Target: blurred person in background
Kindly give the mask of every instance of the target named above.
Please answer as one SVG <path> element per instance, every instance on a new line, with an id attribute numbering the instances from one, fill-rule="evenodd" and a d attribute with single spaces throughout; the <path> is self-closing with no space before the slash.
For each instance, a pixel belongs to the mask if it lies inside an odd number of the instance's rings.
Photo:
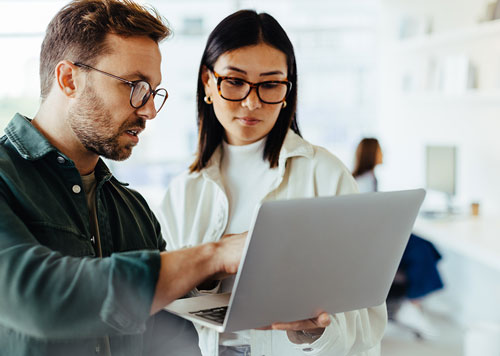
<path id="1" fill-rule="evenodd" d="M 323 148 L 311 144 L 302 138 L 296 120 L 297 92 L 297 72 L 294 49 L 284 30 L 272 16 L 243 9 L 227 17 L 219 23 L 209 36 L 200 64 L 197 91 L 199 137 L 196 157 L 189 170 L 172 181 L 166 193 L 162 207 L 165 223 L 164 236 L 169 247 L 177 249 L 220 240 L 225 234 L 242 233 L 249 229 L 254 208 L 262 201 L 357 193 L 356 183 L 346 167 L 333 155 Z M 386 306 L 381 306 L 331 315 L 323 313 L 316 318 L 290 323 L 274 323 L 269 330 L 250 330 L 233 333 L 222 333 L 197 325 L 202 353 L 206 356 L 221 355 L 288 355 L 380 355 L 380 343 L 386 324 Z M 231 284 L 227 279 L 222 282 L 216 280 L 207 282 L 191 292 L 192 296 L 231 290 Z"/>
<path id="2" fill-rule="evenodd" d="M 429 294 L 444 287 L 436 264 L 442 257 L 433 244 L 412 233 L 405 250 L 394 282 L 389 295 L 389 300 L 397 295 L 402 286 L 405 298 L 399 307 L 391 318 L 400 324 L 409 328 L 424 338 L 436 338 L 440 333 L 431 323 L 422 311 L 422 299 Z M 375 171 L 376 167 L 384 162 L 381 146 L 376 138 L 363 138 L 358 145 L 355 154 L 355 163 L 353 173 L 361 193 L 378 191 L 378 183 Z"/>

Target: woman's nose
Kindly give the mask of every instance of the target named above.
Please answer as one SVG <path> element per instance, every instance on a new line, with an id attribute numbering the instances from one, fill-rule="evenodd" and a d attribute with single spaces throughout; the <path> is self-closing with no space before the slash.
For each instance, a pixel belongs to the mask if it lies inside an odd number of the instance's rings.
<path id="1" fill-rule="evenodd" d="M 242 101 L 242 106 L 246 107 L 250 110 L 254 110 L 259 108 L 263 105 L 259 98 L 257 94 L 257 89 L 255 88 L 251 88 L 250 92 L 246 98 Z"/>

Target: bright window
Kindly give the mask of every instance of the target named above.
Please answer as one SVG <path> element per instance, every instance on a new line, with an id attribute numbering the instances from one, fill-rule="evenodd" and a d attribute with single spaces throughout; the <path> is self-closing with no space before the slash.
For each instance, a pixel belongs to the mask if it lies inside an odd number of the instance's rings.
<path id="1" fill-rule="evenodd" d="M 142 192 L 153 204 L 158 203 L 171 177 L 185 169 L 192 160 L 197 138 L 196 129 L 195 93 L 199 61 L 209 32 L 224 17 L 240 8 L 252 8 L 272 14 L 282 24 L 294 44 L 298 61 L 299 87 L 298 121 L 304 137 L 315 144 L 324 146 L 336 154 L 349 166 L 352 156 L 352 151 L 361 135 L 375 128 L 376 46 L 377 6 L 374 0 L 330 1 L 286 1 L 242 0 L 192 1 L 171 0 L 167 1 L 148 1 L 168 19 L 175 36 L 161 44 L 163 59 L 163 85 L 169 92 L 169 99 L 156 119 L 148 123 L 148 128 L 141 136 L 141 142 L 128 161 L 118 163 L 108 162 L 116 176 Z M 0 1 L 0 44 L 3 54 L 0 58 L 3 84 L 0 88 L 0 131 L 17 111 L 31 118 L 35 114 L 39 101 L 39 87 L 38 64 L 39 52 L 45 29 L 51 18 L 67 2 L 63 1 Z"/>

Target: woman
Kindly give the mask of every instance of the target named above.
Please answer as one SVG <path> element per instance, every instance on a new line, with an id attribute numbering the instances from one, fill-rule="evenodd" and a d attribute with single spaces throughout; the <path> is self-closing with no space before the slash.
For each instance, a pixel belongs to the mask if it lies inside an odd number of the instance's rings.
<path id="1" fill-rule="evenodd" d="M 356 156 L 355 168 L 352 173 L 357 182 L 360 192 L 374 192 L 378 191 L 378 183 L 374 171 L 376 166 L 383 163 L 383 156 L 381 148 L 377 139 L 373 138 L 364 138 L 358 145 L 355 156 Z"/>
<path id="2" fill-rule="evenodd" d="M 281 26 L 268 14 L 245 10 L 234 13 L 223 20 L 210 35 L 200 64 L 197 92 L 199 139 L 196 157 L 188 172 L 174 179 L 168 189 L 162 207 L 165 220 L 164 236 L 170 249 L 175 249 L 217 240 L 226 234 L 242 233 L 248 230 L 255 205 L 264 200 L 288 199 L 353 193 L 357 191 L 355 181 L 343 164 L 326 150 L 312 145 L 302 139 L 296 121 L 297 73 L 293 46 Z M 255 330 L 220 334 L 197 325 L 203 355 L 255 355 L 380 355 L 379 345 L 386 322 L 386 308 L 382 306 L 333 315 L 324 314 L 327 322 L 311 319 L 303 330 L 296 330 L 290 325 L 273 325 L 288 332 Z M 207 283 L 191 293 L 213 293 L 229 288 L 225 279 L 222 283 Z"/>
<path id="3" fill-rule="evenodd" d="M 397 279 L 403 280 L 403 287 L 405 299 L 393 317 L 395 321 L 410 328 L 423 338 L 434 338 L 438 336 L 438 331 L 425 316 L 422 311 L 421 302 L 424 297 L 444 287 L 436 265 L 441 257 L 434 245 L 414 234 L 411 234 L 408 244 L 405 250 L 398 270 Z M 355 153 L 356 160 L 353 175 L 358 183 L 360 192 L 374 192 L 378 190 L 378 185 L 375 170 L 376 166 L 383 163 L 383 154 L 378 140 L 374 138 L 364 138 L 359 143 Z M 398 294 L 399 284 L 394 282 L 389 294 L 389 298 Z"/>

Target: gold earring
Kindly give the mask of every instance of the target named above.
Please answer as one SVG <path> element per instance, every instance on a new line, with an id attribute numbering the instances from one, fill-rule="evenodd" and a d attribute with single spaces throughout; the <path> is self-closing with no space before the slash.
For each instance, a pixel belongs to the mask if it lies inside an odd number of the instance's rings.
<path id="1" fill-rule="evenodd" d="M 204 99 L 205 103 L 209 105 L 213 103 L 213 101 L 211 97 L 212 96 L 205 96 Z"/>
<path id="2" fill-rule="evenodd" d="M 287 104 L 287 102 L 285 101 L 283 101 L 282 106 L 282 108 L 286 108 Z"/>

